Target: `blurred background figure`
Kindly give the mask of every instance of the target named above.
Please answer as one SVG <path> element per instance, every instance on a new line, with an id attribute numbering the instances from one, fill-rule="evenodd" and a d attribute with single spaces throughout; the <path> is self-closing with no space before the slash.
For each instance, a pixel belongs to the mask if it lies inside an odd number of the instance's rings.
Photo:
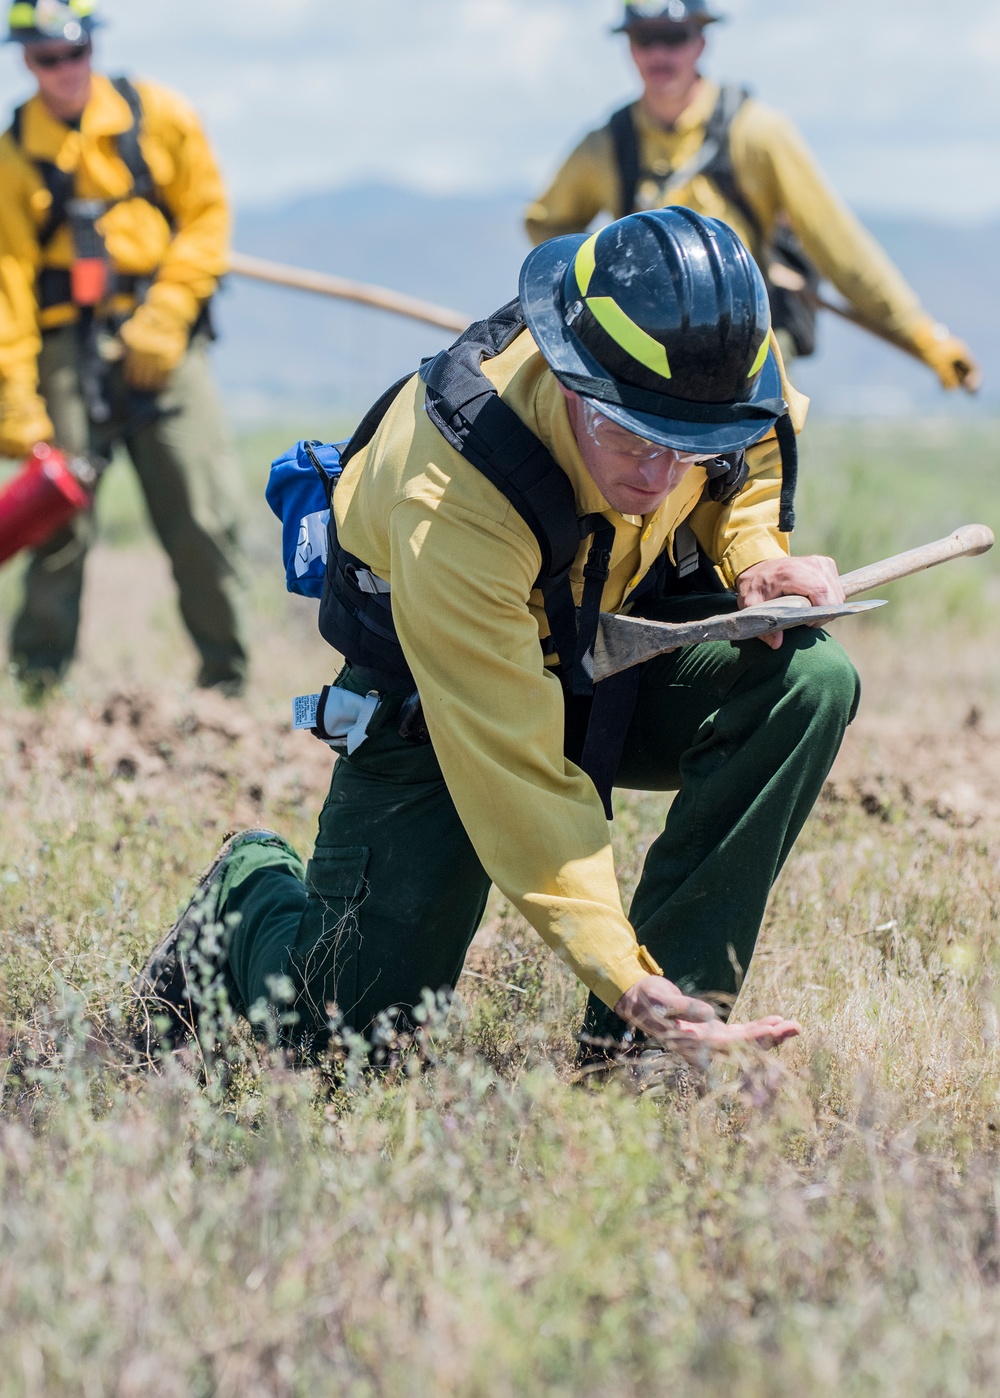
<path id="1" fill-rule="evenodd" d="M 922 360 L 947 388 L 977 389 L 980 373 L 968 347 L 926 312 L 893 263 L 829 186 L 796 129 L 787 118 L 755 101 L 741 88 L 721 87 L 698 72 L 708 26 L 721 18 L 702 0 L 650 0 L 626 5 L 622 25 L 643 89 L 641 98 L 615 113 L 607 124 L 587 135 L 566 161 L 548 190 L 527 210 L 526 227 L 532 242 L 584 231 L 599 213 L 619 217 L 634 211 L 680 204 L 730 223 L 753 251 L 768 280 L 776 331 L 787 361 L 815 349 L 815 293 L 823 276 L 844 296 L 853 319 Z"/>
<path id="2" fill-rule="evenodd" d="M 55 442 L 69 454 L 108 457 L 117 442 L 125 444 L 137 472 L 155 530 L 171 561 L 183 619 L 202 659 L 197 684 L 237 694 L 243 687 L 247 660 L 237 626 L 236 587 L 238 471 L 212 381 L 208 357 L 211 299 L 227 263 L 231 218 L 217 165 L 193 110 L 179 96 L 155 84 L 103 77 L 91 67 L 96 0 L 18 0 L 9 11 L 9 41 L 19 44 L 38 91 L 18 110 L 0 145 L 0 454 L 21 458 L 39 441 Z M 11 658 L 25 687 L 39 693 L 62 677 L 75 653 L 90 519 L 84 514 L 37 549 L 27 570 L 24 603 L 12 629 Z"/>

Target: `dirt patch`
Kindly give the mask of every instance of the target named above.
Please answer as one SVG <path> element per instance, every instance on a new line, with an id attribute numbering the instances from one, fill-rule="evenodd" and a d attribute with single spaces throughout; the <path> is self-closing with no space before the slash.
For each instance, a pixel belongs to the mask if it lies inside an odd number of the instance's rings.
<path id="1" fill-rule="evenodd" d="M 911 715 L 904 722 L 889 713 L 863 713 L 849 731 L 824 795 L 827 800 L 858 802 L 871 817 L 888 821 L 903 815 L 929 817 L 963 830 L 977 827 L 1000 828 L 1000 731 L 988 723 L 981 708 L 972 704 L 960 721 L 938 717 L 933 724 L 919 725 Z"/>
<path id="2" fill-rule="evenodd" d="M 225 803 L 236 824 L 258 824 L 263 812 L 318 811 L 329 783 L 332 760 L 328 750 L 308 734 L 291 732 L 287 723 L 254 717 L 240 704 L 208 691 L 175 696 L 137 687 L 114 692 L 102 703 L 82 707 L 65 697 L 57 698 L 40 711 L 19 709 L 8 712 L 1 742 L 11 778 L 42 770 L 64 779 L 88 770 L 100 779 L 115 782 L 125 797 L 141 789 L 144 799 L 155 804 L 158 795 L 175 797 L 180 787 L 190 799 L 192 812 Z"/>

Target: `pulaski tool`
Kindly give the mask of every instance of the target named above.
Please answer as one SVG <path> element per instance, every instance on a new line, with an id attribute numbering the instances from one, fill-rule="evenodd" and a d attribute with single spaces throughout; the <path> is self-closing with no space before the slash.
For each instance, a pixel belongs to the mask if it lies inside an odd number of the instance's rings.
<path id="1" fill-rule="evenodd" d="M 846 602 L 841 605 L 814 607 L 803 597 L 785 597 L 739 611 L 729 612 L 690 622 L 668 623 L 603 613 L 594 656 L 594 680 L 599 681 L 642 662 L 683 647 L 715 640 L 744 640 L 803 625 L 818 625 L 845 616 L 860 614 L 884 605 L 884 601 Z M 848 599 L 956 558 L 975 556 L 986 552 L 994 545 L 994 533 L 985 525 L 965 525 L 946 537 L 843 575 L 840 579 Z"/>

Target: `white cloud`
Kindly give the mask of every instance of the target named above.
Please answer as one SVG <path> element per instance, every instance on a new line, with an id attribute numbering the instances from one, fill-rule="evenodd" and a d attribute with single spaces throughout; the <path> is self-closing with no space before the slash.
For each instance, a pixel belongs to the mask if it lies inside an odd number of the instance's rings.
<path id="1" fill-rule="evenodd" d="M 531 187 L 543 180 L 576 137 L 629 94 L 634 84 L 621 42 L 607 35 L 618 0 L 216 0 L 104 0 L 110 25 L 101 43 L 108 67 L 156 76 L 186 91 L 204 112 L 239 201 L 270 202 L 292 192 L 365 179 L 393 180 L 433 189 Z M 763 98 L 791 113 L 846 196 L 868 209 L 971 218 L 1000 212 L 1000 7 L 989 0 L 868 0 L 724 0 L 732 21 L 713 32 L 711 72 L 750 83 Z M 14 53 L 6 52 L 1 70 L 11 99 L 25 91 Z"/>

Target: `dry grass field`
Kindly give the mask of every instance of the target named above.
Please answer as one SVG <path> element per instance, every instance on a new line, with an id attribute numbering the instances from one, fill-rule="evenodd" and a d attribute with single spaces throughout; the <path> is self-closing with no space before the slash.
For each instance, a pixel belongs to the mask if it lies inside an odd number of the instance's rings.
<path id="1" fill-rule="evenodd" d="M 494 900 L 449 1015 L 433 1024 L 435 1068 L 372 1079 L 353 1061 L 338 1089 L 315 1073 L 294 1072 L 237 1031 L 205 1073 L 180 1064 L 141 1074 L 119 1048 L 132 973 L 227 828 L 263 822 L 308 849 L 331 763 L 325 747 L 288 731 L 288 701 L 334 673 L 308 604 L 284 595 L 275 528 L 260 499 L 267 462 L 289 433 L 245 441 L 255 675 L 245 704 L 190 692 L 193 661 L 174 613 L 167 569 L 148 539 L 125 467 L 108 477 L 90 578 L 82 657 L 63 695 L 39 710 L 26 708 L 6 678 L 0 691 L 0 1396 L 403 1395 L 744 1398 L 966 1398 L 1000 1392 L 1000 651 L 996 626 L 1000 564 L 988 557 L 896 586 L 876 619 L 842 623 L 839 632 L 862 672 L 866 698 L 831 780 L 776 889 L 738 1011 L 797 1016 L 805 1033 L 778 1054 L 717 1064 L 704 1076 L 671 1065 L 597 1088 L 573 1084 L 572 1059 L 582 991 L 508 908 Z M 848 568 L 977 519 L 996 525 L 997 427 L 815 425 L 806 448 L 799 548 L 827 548 Z M 614 831 L 626 891 L 669 798 L 625 796 Z M 16 564 L 0 573 L 0 616 L 9 616 L 18 589 Z"/>

